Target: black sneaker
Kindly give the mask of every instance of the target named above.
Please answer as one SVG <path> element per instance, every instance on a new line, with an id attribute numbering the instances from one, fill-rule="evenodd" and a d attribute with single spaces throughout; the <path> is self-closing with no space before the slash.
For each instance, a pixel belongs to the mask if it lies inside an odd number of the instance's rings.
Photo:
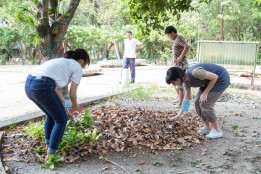
<path id="1" fill-rule="evenodd" d="M 135 83 L 135 80 L 133 79 L 129 82 L 131 83 Z"/>

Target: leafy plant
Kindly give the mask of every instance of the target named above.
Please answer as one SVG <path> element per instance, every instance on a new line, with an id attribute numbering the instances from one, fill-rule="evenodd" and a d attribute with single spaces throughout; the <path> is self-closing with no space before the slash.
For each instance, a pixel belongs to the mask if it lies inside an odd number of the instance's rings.
<path id="1" fill-rule="evenodd" d="M 41 146 L 37 146 L 34 148 L 34 152 L 39 153 L 37 154 L 42 154 L 46 152 L 46 151 L 45 147 Z"/>
<path id="2" fill-rule="evenodd" d="M 83 117 L 82 121 L 82 125 L 88 127 L 92 127 L 94 123 L 93 119 L 91 117 L 90 110 L 88 109 L 86 109 L 84 114 Z"/>
<path id="3" fill-rule="evenodd" d="M 233 131 L 237 129 L 238 127 L 238 125 L 236 124 L 232 124 L 231 127 L 232 132 Z"/>
<path id="4" fill-rule="evenodd" d="M 101 134 L 97 135 L 97 131 L 95 128 L 93 131 L 89 130 L 88 131 L 86 135 L 86 137 L 88 137 L 91 141 L 96 142 L 98 139 L 99 141 L 99 139 L 101 136 Z"/>
<path id="5" fill-rule="evenodd" d="M 42 165 L 42 167 L 48 169 L 48 168 L 51 169 L 56 169 L 54 168 L 63 166 L 61 164 L 61 156 L 57 155 L 48 154 L 48 159 L 46 163 Z"/>
<path id="6" fill-rule="evenodd" d="M 62 149 L 67 148 L 72 148 L 78 146 L 79 143 L 86 140 L 87 138 L 83 132 L 77 131 L 77 129 L 76 128 L 72 126 L 69 126 L 67 127 L 65 132 L 61 143 L 60 142 L 60 146 Z"/>
<path id="7" fill-rule="evenodd" d="M 23 129 L 24 133 L 24 135 L 29 137 L 35 140 L 36 139 L 43 139 L 44 137 L 44 120 L 43 120 L 39 122 L 35 122 L 30 124 L 26 127 Z"/>

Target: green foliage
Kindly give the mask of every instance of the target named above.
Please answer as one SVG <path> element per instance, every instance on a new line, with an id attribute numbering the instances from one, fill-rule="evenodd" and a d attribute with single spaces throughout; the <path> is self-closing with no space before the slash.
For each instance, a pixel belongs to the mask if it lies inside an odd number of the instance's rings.
<path id="1" fill-rule="evenodd" d="M 100 139 L 101 135 L 102 134 L 97 135 L 97 131 L 95 128 L 93 131 L 89 130 L 88 131 L 86 135 L 86 137 L 87 137 L 93 142 L 95 142 Z"/>
<path id="2" fill-rule="evenodd" d="M 165 64 L 166 65 L 168 61 L 172 61 L 171 60 L 173 61 L 173 58 L 171 56 L 171 51 L 172 51 L 169 47 L 165 47 L 163 51 L 159 50 L 158 51 L 158 52 L 160 56 L 161 64 Z"/>
<path id="3" fill-rule="evenodd" d="M 44 165 L 43 163 L 42 167 L 48 169 L 52 169 L 52 170 L 56 168 L 56 167 L 60 167 L 62 166 L 60 162 L 61 160 L 61 156 L 57 155 L 48 154 L 48 160 Z"/>
<path id="4" fill-rule="evenodd" d="M 138 52 L 138 58 L 145 58 L 151 63 L 157 63 L 165 64 L 172 61 L 171 56 L 171 43 L 165 35 L 164 30 L 167 25 L 174 25 L 178 31 L 189 43 L 192 39 L 194 42 L 190 44 L 191 50 L 187 55 L 188 58 L 195 58 L 197 45 L 198 40 L 220 40 L 220 23 L 222 16 L 220 11 L 221 1 L 199 0 L 190 0 L 182 1 L 178 0 L 168 1 L 154 0 L 156 1 L 134 0 L 98 0 L 92 1 L 86 0 L 82 0 L 76 12 L 67 31 L 65 42 L 66 49 L 85 48 L 92 59 L 116 59 L 114 47 L 108 48 L 114 38 L 120 53 L 121 59 L 123 54 L 123 42 L 126 30 L 133 30 L 133 37 L 142 41 L 143 46 Z M 225 40 L 252 41 L 261 41 L 261 5 L 260 0 L 223 0 L 224 8 L 224 28 Z M 16 31 L 25 47 L 24 52 L 30 60 L 37 60 L 32 53 L 32 49 L 37 49 L 41 40 L 36 31 L 36 24 L 40 23 L 37 17 L 37 10 L 36 5 L 39 0 L 28 1 L 12 0 L 1 4 L 0 9 L 0 19 L 4 19 L 10 28 Z M 67 12 L 69 1 L 59 1 L 59 8 L 54 9 L 67 18 L 73 14 Z M 259 54 L 257 63 L 261 64 L 261 54 Z M 2 42 L 3 35 L 0 33 L 0 42 Z"/>
<path id="5" fill-rule="evenodd" d="M 83 132 L 77 130 L 75 126 L 74 128 L 74 125 L 70 126 L 69 125 L 68 123 L 62 140 L 60 144 L 60 148 L 64 149 L 69 148 L 73 148 L 78 146 L 80 142 L 82 142 L 86 140 L 87 138 Z"/>
<path id="6" fill-rule="evenodd" d="M 133 19 L 139 26 L 140 32 L 148 34 L 151 30 L 156 29 L 164 29 L 164 25 L 161 25 L 162 23 L 171 19 L 168 15 L 169 12 L 173 15 L 171 16 L 176 16 L 180 18 L 182 12 L 194 9 L 194 8 L 191 4 L 192 0 L 187 0 L 183 1 L 177 0 L 166 1 L 158 0 L 151 1 L 143 0 L 124 0 L 128 2 L 128 6 L 130 9 L 130 14 Z M 198 2 L 208 2 L 211 0 L 201 0 Z"/>
<path id="7" fill-rule="evenodd" d="M 81 115 L 80 115 L 73 121 L 68 121 L 66 127 L 61 143 L 60 143 L 58 148 L 60 153 L 66 155 L 69 150 L 70 152 L 70 149 L 75 148 L 84 143 L 91 141 L 95 143 L 97 141 L 101 138 L 101 134 L 98 133 L 96 129 L 93 129 L 94 120 L 91 118 L 91 114 L 89 110 L 87 108 L 85 112 L 85 113 Z M 34 147 L 34 152 L 40 154 L 41 154 L 45 153 L 46 149 L 44 147 L 44 142 L 43 144 L 44 136 L 44 120 L 41 120 L 43 121 L 31 123 L 29 124 L 23 128 L 23 135 L 34 140 L 37 145 L 38 143 L 38 145 Z M 48 161 L 44 166 L 46 167 L 44 168 L 55 168 L 58 157 L 51 156 Z"/>
<path id="8" fill-rule="evenodd" d="M 166 97 L 173 93 L 173 89 L 169 88 L 161 88 L 157 85 L 152 85 L 148 86 L 138 85 L 140 86 L 136 86 L 135 89 L 129 91 L 123 94 L 122 95 L 122 96 L 138 100 L 144 100 L 148 99 L 152 97 Z"/>
<path id="9" fill-rule="evenodd" d="M 18 30 L 14 28 L 6 26 L 1 26 L 0 24 L 0 37 L 1 35 L 0 43 L 0 47 L 3 49 L 7 49 L 8 53 L 9 52 L 15 47 L 16 42 L 20 40 L 21 39 L 21 35 L 20 35 Z"/>
<path id="10" fill-rule="evenodd" d="M 234 124 L 232 125 L 231 126 L 231 130 L 233 130 L 233 131 L 237 129 L 238 129 L 238 125 Z"/>
<path id="11" fill-rule="evenodd" d="M 42 140 L 44 139 L 44 120 L 43 120 L 39 122 L 35 122 L 31 123 L 23 129 L 24 135 L 35 140 L 39 139 Z"/>
<path id="12" fill-rule="evenodd" d="M 6 59 L 5 55 L 1 54 L 0 55 L 0 64 L 5 65 L 7 60 Z"/>
<path id="13" fill-rule="evenodd" d="M 34 152 L 39 153 L 37 154 L 42 154 L 46 152 L 46 151 L 45 147 L 41 146 L 38 146 L 34 147 Z"/>
<path id="14" fill-rule="evenodd" d="M 86 109 L 82 119 L 81 122 L 81 126 L 88 128 L 91 128 L 93 126 L 94 122 L 92 118 L 91 117 L 90 110 L 88 109 Z"/>

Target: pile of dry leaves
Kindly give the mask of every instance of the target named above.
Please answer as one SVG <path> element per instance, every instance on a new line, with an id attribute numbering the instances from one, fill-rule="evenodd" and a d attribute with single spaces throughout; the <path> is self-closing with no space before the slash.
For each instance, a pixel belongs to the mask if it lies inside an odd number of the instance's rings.
<path id="1" fill-rule="evenodd" d="M 133 147 L 139 145 L 147 147 L 151 149 L 159 150 L 176 149 L 180 149 L 183 147 L 191 146 L 192 143 L 198 143 L 205 138 L 198 135 L 197 131 L 201 123 L 198 117 L 195 113 L 190 113 L 178 123 L 173 123 L 168 120 L 177 113 L 173 112 L 170 112 L 137 108 L 127 108 L 119 106 L 102 106 L 92 110 L 92 116 L 95 122 L 94 129 L 96 129 L 98 134 L 101 134 L 101 139 L 95 142 L 91 141 L 82 142 L 75 148 L 69 149 L 66 154 L 63 154 L 65 161 L 71 163 L 77 160 L 87 158 L 87 155 L 93 153 L 105 156 L 108 151 L 122 151 Z M 42 161 L 44 155 L 40 155 L 34 152 L 34 147 L 40 143 L 31 140 L 19 134 L 19 136 L 12 137 L 9 141 L 10 145 L 4 151 L 8 150 L 16 155 L 11 158 L 27 162 L 31 160 L 38 161 Z"/>
<path id="2" fill-rule="evenodd" d="M 175 149 L 179 148 L 183 146 L 188 146 L 192 143 L 198 143 L 203 138 L 198 135 L 197 131 L 201 122 L 196 114 L 189 113 L 183 120 L 178 123 L 174 123 L 169 121 L 171 117 L 176 115 L 176 113 L 170 112 L 161 111 L 144 109 L 138 108 L 127 108 L 107 106 L 104 106 L 97 109 L 93 110 L 93 114 L 97 117 L 98 123 L 97 127 L 98 131 L 102 133 L 103 139 L 98 143 L 108 150 L 112 149 L 116 151 L 122 151 L 125 149 L 130 148 L 136 145 L 146 146 L 152 149 L 164 150 L 171 149 Z"/>

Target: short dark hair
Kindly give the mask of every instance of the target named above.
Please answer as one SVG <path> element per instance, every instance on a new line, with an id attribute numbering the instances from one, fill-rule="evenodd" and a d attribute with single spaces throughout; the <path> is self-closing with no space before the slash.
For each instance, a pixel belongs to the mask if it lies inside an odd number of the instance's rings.
<path id="1" fill-rule="evenodd" d="M 173 33 L 171 32 L 177 33 L 177 31 L 175 27 L 173 26 L 168 26 L 167 28 L 166 26 L 165 33 L 166 34 Z"/>
<path id="2" fill-rule="evenodd" d="M 132 36 L 132 32 L 129 30 L 127 31 L 126 32 L 126 33 L 130 33 Z"/>
<path id="3" fill-rule="evenodd" d="M 77 50 L 72 50 L 66 51 L 63 55 L 64 58 L 73 59 L 77 61 L 81 59 L 83 59 L 86 64 L 87 62 L 88 66 L 90 63 L 90 59 L 88 53 L 83 49 L 75 49 Z"/>
<path id="4" fill-rule="evenodd" d="M 166 79 L 166 83 L 169 84 L 173 81 L 176 81 L 177 79 L 181 79 L 182 82 L 185 75 L 185 72 L 179 68 L 177 67 L 172 67 L 167 70 Z"/>

